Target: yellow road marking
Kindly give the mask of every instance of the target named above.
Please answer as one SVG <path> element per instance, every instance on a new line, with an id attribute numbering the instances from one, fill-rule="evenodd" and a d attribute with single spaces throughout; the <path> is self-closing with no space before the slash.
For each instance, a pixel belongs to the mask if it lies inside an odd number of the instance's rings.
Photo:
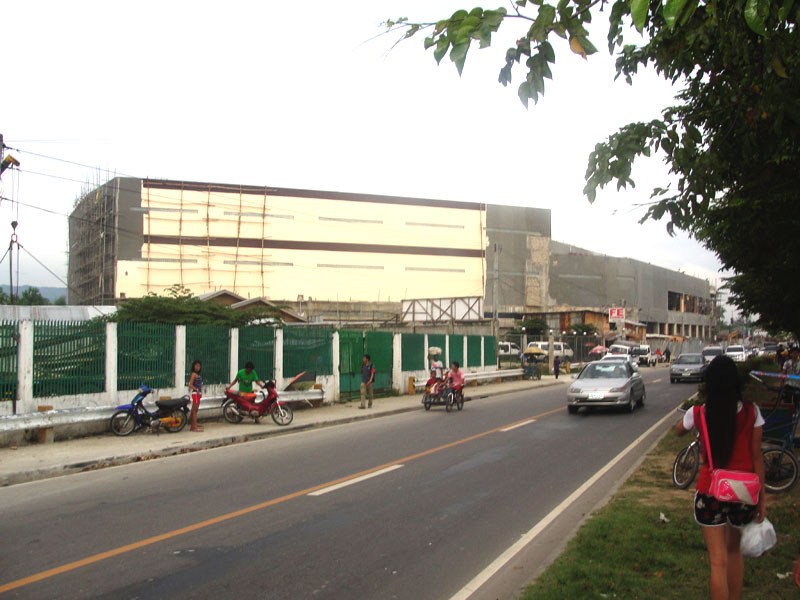
<path id="1" fill-rule="evenodd" d="M 237 518 L 336 485 L 445 450 L 470 442 L 500 431 L 504 428 L 563 411 L 564 406 L 510 424 L 502 426 L 436 447 L 359 472 L 241 509 L 177 529 L 128 544 L 22 578 L 0 585 L 0 594 L 62 574 L 151 545 Z"/>

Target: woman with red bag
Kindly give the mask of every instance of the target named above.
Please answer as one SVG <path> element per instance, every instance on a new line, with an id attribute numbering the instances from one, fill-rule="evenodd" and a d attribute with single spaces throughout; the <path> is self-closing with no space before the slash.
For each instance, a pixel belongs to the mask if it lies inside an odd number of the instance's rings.
<path id="1" fill-rule="evenodd" d="M 706 372 L 706 406 L 695 406 L 684 415 L 684 419 L 676 425 L 676 434 L 680 436 L 693 429 L 700 421 L 700 411 L 705 410 L 709 444 L 703 443 L 703 463 L 699 476 L 694 502 L 695 519 L 701 526 L 711 565 L 710 590 L 712 600 L 739 600 L 742 591 L 744 568 L 744 560 L 740 550 L 741 528 L 755 518 L 760 522 L 766 517 L 765 496 L 763 483 L 755 505 L 733 502 L 721 502 L 709 494 L 711 479 L 708 463 L 709 446 L 714 467 L 756 473 L 764 482 L 764 469 L 761 448 L 763 419 L 757 406 L 742 400 L 737 368 L 733 360 L 725 355 L 714 358 Z"/>

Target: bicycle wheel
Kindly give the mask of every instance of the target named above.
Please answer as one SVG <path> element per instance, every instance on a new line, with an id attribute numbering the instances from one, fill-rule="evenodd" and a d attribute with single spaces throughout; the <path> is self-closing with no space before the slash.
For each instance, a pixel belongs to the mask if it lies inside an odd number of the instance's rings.
<path id="1" fill-rule="evenodd" d="M 797 459 L 792 452 L 779 448 L 774 448 L 763 451 L 763 455 L 765 474 L 765 487 L 768 492 L 775 493 L 780 493 L 788 491 L 793 488 L 797 481 L 800 470 Z"/>
<path id="2" fill-rule="evenodd" d="M 446 392 L 444 400 L 445 404 L 445 408 L 447 412 L 451 412 L 453 405 L 453 393 L 451 392 Z"/>
<path id="3" fill-rule="evenodd" d="M 673 464 L 672 476 L 673 484 L 680 489 L 686 489 L 691 485 L 695 478 L 699 469 L 700 463 L 699 450 L 697 444 L 692 444 L 680 450 Z"/>
<path id="4" fill-rule="evenodd" d="M 117 412 L 111 417 L 110 422 L 111 429 L 114 434 L 118 436 L 126 436 L 132 433 L 136 427 L 136 422 L 135 417 L 132 411 L 122 410 Z"/>

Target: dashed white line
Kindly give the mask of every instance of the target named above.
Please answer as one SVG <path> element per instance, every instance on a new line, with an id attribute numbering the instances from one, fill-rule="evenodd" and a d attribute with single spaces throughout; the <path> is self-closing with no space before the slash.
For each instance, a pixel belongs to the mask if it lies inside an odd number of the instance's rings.
<path id="1" fill-rule="evenodd" d="M 536 422 L 536 419 L 530 419 L 525 421 L 524 421 L 499 430 L 501 432 L 507 432 L 517 428 L 520 427 Z"/>
<path id="2" fill-rule="evenodd" d="M 365 475 L 358 477 L 330 486 L 309 493 L 308 496 L 320 496 L 357 483 L 379 476 L 403 467 L 403 464 L 396 464 Z"/>

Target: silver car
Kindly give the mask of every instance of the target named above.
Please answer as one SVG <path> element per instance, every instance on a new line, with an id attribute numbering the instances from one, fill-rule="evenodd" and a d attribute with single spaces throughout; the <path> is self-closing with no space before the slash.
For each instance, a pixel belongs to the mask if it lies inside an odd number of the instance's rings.
<path id="1" fill-rule="evenodd" d="M 631 413 L 636 406 L 641 406 L 644 402 L 646 395 L 644 382 L 636 367 L 627 360 L 602 360 L 590 363 L 585 367 L 569 387 L 567 391 L 568 402 L 567 406 L 570 414 L 575 414 L 581 406 L 604 407 L 621 407 Z"/>
<path id="2" fill-rule="evenodd" d="M 684 353 L 677 357 L 672 363 L 670 369 L 670 382 L 675 383 L 679 381 L 703 381 L 708 364 L 701 353 Z"/>

